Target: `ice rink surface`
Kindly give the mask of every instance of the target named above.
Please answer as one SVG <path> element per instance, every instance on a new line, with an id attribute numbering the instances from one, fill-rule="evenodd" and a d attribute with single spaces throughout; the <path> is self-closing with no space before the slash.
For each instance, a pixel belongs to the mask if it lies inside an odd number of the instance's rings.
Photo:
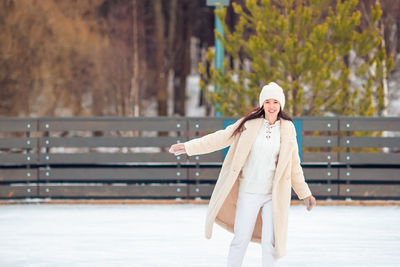
<path id="1" fill-rule="evenodd" d="M 216 267 L 225 266 L 229 245 L 233 235 L 215 224 L 212 240 L 205 239 L 203 233 L 207 205 L 66 205 L 24 204 L 26 205 L 0 205 L 0 266 L 132 266 L 145 267 L 149 266 Z M 288 249 L 287 256 L 278 261 L 278 266 L 314 266 L 318 267 L 367 266 L 400 266 L 400 206 L 318 206 L 308 213 L 303 206 L 292 206 L 289 215 Z M 261 245 L 250 243 L 243 266 L 261 266 Z"/>

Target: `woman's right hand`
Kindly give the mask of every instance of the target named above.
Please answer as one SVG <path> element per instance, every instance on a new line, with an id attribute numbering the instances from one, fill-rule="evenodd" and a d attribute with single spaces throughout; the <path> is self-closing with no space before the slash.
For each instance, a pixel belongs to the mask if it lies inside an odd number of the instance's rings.
<path id="1" fill-rule="evenodd" d="M 174 154 L 177 155 L 183 154 L 187 152 L 186 151 L 185 148 L 184 143 L 177 143 L 179 144 L 174 144 L 170 147 L 169 152 Z"/>

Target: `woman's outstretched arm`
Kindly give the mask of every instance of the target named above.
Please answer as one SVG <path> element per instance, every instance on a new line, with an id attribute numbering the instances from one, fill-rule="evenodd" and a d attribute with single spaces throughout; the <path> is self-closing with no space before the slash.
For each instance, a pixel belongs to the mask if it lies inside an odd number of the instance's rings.
<path id="1" fill-rule="evenodd" d="M 235 123 L 230 125 L 225 129 L 216 131 L 216 132 L 209 134 L 199 138 L 193 139 L 184 143 L 175 144 L 171 146 L 169 152 L 177 155 L 181 154 L 186 153 L 190 156 L 193 155 L 197 155 L 210 153 L 224 148 L 232 144 L 233 139 L 232 135 L 235 129 L 239 126 L 241 119 L 238 119 Z"/>

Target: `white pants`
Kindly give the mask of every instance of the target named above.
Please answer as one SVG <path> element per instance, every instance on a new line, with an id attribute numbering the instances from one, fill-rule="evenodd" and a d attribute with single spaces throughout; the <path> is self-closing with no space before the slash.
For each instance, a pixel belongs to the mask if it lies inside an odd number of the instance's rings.
<path id="1" fill-rule="evenodd" d="M 228 256 L 227 267 L 241 267 L 245 253 L 252 236 L 255 224 L 260 208 L 262 208 L 262 235 L 261 239 L 262 251 L 262 267 L 268 267 L 275 266 L 276 262 L 274 251 L 274 235 L 272 209 L 272 194 L 256 194 L 239 191 L 239 196 L 238 196 L 234 228 L 234 237 L 231 243 Z"/>

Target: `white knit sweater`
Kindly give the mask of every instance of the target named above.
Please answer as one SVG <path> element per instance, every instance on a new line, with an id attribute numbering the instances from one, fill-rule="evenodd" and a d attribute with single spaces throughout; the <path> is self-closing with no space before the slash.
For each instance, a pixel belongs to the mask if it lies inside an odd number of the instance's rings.
<path id="1" fill-rule="evenodd" d="M 242 170 L 242 176 L 240 179 L 240 191 L 244 191 L 249 193 L 270 194 L 272 190 L 272 184 L 278 158 L 280 146 L 280 121 L 278 120 L 272 125 L 269 124 L 268 120 L 264 119 L 264 122 L 260 128 L 258 135 L 253 145 L 244 167 Z"/>

